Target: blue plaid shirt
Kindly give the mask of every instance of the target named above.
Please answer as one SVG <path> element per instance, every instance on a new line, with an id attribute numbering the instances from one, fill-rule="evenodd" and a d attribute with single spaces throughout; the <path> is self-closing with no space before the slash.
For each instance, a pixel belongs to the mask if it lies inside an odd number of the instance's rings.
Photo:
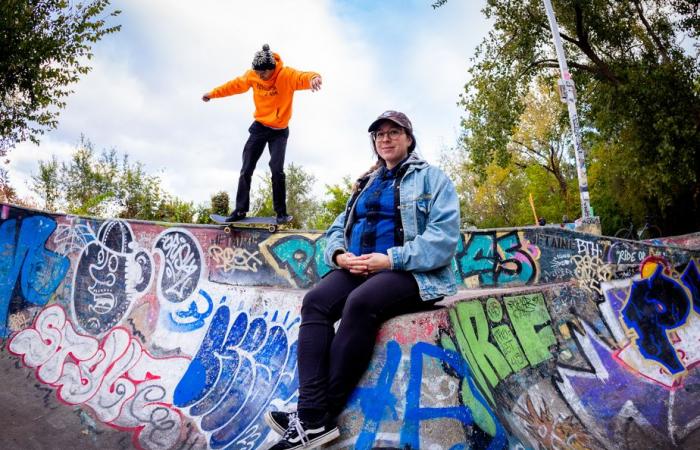
<path id="1" fill-rule="evenodd" d="M 395 183 L 401 164 L 389 170 L 385 167 L 380 168 L 381 172 L 368 187 L 363 190 L 356 203 L 356 220 L 352 228 L 348 250 L 357 256 L 376 252 L 386 254 L 388 249 L 397 245 L 396 238 L 396 221 L 401 219 L 397 214 L 395 192 L 396 188 Z"/>

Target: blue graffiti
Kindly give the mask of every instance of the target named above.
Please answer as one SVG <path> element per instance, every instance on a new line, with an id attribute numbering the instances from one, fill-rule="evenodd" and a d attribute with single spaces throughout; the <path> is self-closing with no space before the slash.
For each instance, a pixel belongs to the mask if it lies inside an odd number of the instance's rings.
<path id="1" fill-rule="evenodd" d="M 495 232 L 473 232 L 465 246 L 459 241 L 456 255 L 457 267 L 460 275 L 458 279 L 478 275 L 480 285 L 487 286 L 505 285 L 513 283 L 520 284 L 526 284 L 532 282 L 536 276 L 536 266 L 530 255 L 522 249 L 522 244 L 519 239 L 517 232 L 515 231 L 497 237 Z"/>
<path id="2" fill-rule="evenodd" d="M 700 274 L 694 260 L 691 260 L 685 270 L 681 277 L 683 284 L 687 287 L 691 294 L 693 301 L 693 307 L 696 313 L 700 314 Z"/>
<path id="3" fill-rule="evenodd" d="M 471 370 L 459 353 L 424 342 L 417 342 L 411 350 L 411 364 L 410 371 L 411 375 L 407 389 L 406 400 L 406 409 L 403 428 L 401 434 L 401 443 L 408 445 L 412 448 L 419 448 L 419 426 L 421 421 L 442 418 L 451 418 L 459 421 L 466 426 L 471 426 L 475 425 L 471 411 L 464 405 L 448 407 L 421 407 L 420 403 L 424 355 L 430 357 L 448 365 L 461 379 L 469 384 L 469 388 L 478 401 L 488 412 L 496 426 L 496 434 L 486 448 L 491 449 L 500 449 L 507 446 L 507 439 L 505 431 L 491 410 L 487 407 L 488 403 L 474 384 Z"/>
<path id="4" fill-rule="evenodd" d="M 6 220 L 0 227 L 0 338 L 6 337 L 9 331 L 6 325 L 10 302 L 16 290 L 17 280 L 21 281 L 19 291 L 27 302 L 41 306 L 46 304 L 53 293 L 60 284 L 68 270 L 70 265 L 68 258 L 46 249 L 45 245 L 46 241 L 56 228 L 56 223 L 52 218 L 44 216 L 32 216 L 21 221 L 20 233 L 16 233 L 18 222 L 14 219 Z"/>
<path id="5" fill-rule="evenodd" d="M 314 259 L 316 266 L 316 272 L 319 278 L 319 279 L 332 270 L 325 262 L 324 259 L 324 254 L 327 242 L 324 236 L 316 240 L 315 245 L 315 255 Z"/>
<path id="6" fill-rule="evenodd" d="M 652 275 L 648 278 L 633 282 L 628 300 L 621 312 L 625 323 L 629 328 L 634 329 L 638 337 L 635 341 L 640 351 L 645 358 L 659 362 L 673 374 L 682 373 L 685 369 L 669 339 L 667 331 L 676 328 L 685 324 L 691 309 L 692 299 L 681 284 L 663 273 L 664 266 L 660 264 Z M 697 285 L 698 276 L 695 264 L 692 260 L 688 265 L 681 279 L 690 293 L 694 296 L 697 292 Z"/>
<path id="7" fill-rule="evenodd" d="M 317 282 L 324 275 L 330 271 L 330 267 L 325 264 L 323 257 L 326 241 L 324 237 L 319 237 L 314 240 L 298 235 L 294 235 L 275 241 L 271 246 L 270 250 L 276 261 L 279 266 L 289 271 L 292 276 L 299 287 L 308 287 Z"/>
<path id="8" fill-rule="evenodd" d="M 464 382 L 468 383 L 477 400 L 482 404 L 495 424 L 495 435 L 487 442 L 475 442 L 473 446 L 491 449 L 500 449 L 508 446 L 507 437 L 504 429 L 489 407 L 487 402 L 473 383 L 471 371 L 462 357 L 455 351 L 441 348 L 425 342 L 418 342 L 411 349 L 411 362 L 406 395 L 406 404 L 404 417 L 399 419 L 396 410 L 397 399 L 391 391 L 401 358 L 401 348 L 395 340 L 386 343 L 386 359 L 375 385 L 371 387 L 362 386 L 355 389 L 349 403 L 349 408 L 357 404 L 363 413 L 364 421 L 355 445 L 355 449 L 370 449 L 375 441 L 382 420 L 400 420 L 403 424 L 400 435 L 399 448 L 420 448 L 420 423 L 427 420 L 440 419 L 451 419 L 459 421 L 466 430 L 477 428 L 469 408 L 463 405 L 446 407 L 421 407 L 420 402 L 423 383 L 423 357 L 430 357 L 450 367 L 451 371 Z M 456 444 L 452 449 L 467 448 L 462 444 Z"/>
<path id="9" fill-rule="evenodd" d="M 394 341 L 389 341 L 386 346 L 386 362 L 374 387 L 359 387 L 355 389 L 350 402 L 359 401 L 364 417 L 362 428 L 355 444 L 355 449 L 368 449 L 372 447 L 381 422 L 384 418 L 387 411 L 391 413 L 391 420 L 398 420 L 396 409 L 397 398 L 392 394 L 391 389 L 399 364 L 401 356 L 401 350 L 399 344 Z"/>
<path id="10" fill-rule="evenodd" d="M 189 407 L 190 416 L 201 416 L 201 429 L 209 435 L 209 442 L 212 448 L 222 448 L 232 443 L 246 442 L 246 448 L 257 448 L 266 436 L 259 431 L 265 429 L 262 413 L 269 408 L 272 401 L 276 404 L 290 402 L 296 394 L 298 379 L 296 375 L 296 341 L 290 344 L 286 329 L 281 325 L 276 324 L 268 327 L 268 322 L 273 323 L 277 321 L 277 312 L 272 318 L 258 317 L 250 320 L 247 313 L 240 311 L 231 324 L 230 309 L 224 305 L 216 310 L 200 349 L 174 391 L 174 406 Z"/>
<path id="11" fill-rule="evenodd" d="M 182 332 L 189 332 L 200 328 L 204 325 L 206 320 L 211 314 L 213 310 L 213 301 L 208 293 L 201 288 L 198 293 L 207 303 L 206 311 L 202 312 L 199 311 L 195 300 L 192 300 L 186 310 L 181 310 L 169 313 L 167 326 L 171 331 Z M 223 297 L 219 303 L 224 303 L 227 297 Z"/>

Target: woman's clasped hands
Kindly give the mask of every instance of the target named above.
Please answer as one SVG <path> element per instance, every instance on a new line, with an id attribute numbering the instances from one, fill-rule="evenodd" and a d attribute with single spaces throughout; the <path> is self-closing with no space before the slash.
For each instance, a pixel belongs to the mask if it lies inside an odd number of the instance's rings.
<path id="1" fill-rule="evenodd" d="M 384 270 L 391 270 L 391 264 L 389 258 L 386 254 L 378 253 L 371 253 L 357 256 L 349 252 L 336 255 L 336 263 L 342 268 L 347 270 L 351 273 L 357 275 L 363 275 L 367 276 Z"/>

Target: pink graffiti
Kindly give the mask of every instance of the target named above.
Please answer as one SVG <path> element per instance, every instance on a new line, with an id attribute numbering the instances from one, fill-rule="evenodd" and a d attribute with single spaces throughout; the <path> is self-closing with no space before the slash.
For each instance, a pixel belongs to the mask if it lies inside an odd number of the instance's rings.
<path id="1" fill-rule="evenodd" d="M 67 318 L 64 309 L 56 304 L 43 309 L 35 320 L 32 327 L 21 331 L 11 338 L 8 348 L 10 352 L 21 357 L 24 365 L 36 369 L 35 373 L 38 380 L 55 388 L 58 399 L 65 404 L 88 406 L 100 421 L 117 429 L 134 432 L 133 440 L 135 447 L 151 449 L 168 449 L 177 444 L 183 424 L 180 412 L 172 406 L 172 393 L 190 361 L 185 357 L 156 358 L 151 355 L 122 327 L 113 328 L 99 341 L 91 336 L 79 334 Z"/>
<path id="2" fill-rule="evenodd" d="M 533 260 L 538 260 L 541 255 L 541 251 L 538 246 L 534 244 L 527 239 L 523 239 L 523 249 L 527 251 L 531 255 Z M 526 258 L 518 254 L 517 259 L 524 263 L 529 263 Z"/>
<path id="3" fill-rule="evenodd" d="M 447 320 L 447 314 L 442 311 L 439 313 L 423 314 L 417 315 L 411 321 L 397 320 L 380 329 L 377 338 L 377 342 L 384 342 L 390 340 L 394 340 L 403 345 L 407 345 L 419 341 L 433 341 L 438 328 L 446 328 Z"/>

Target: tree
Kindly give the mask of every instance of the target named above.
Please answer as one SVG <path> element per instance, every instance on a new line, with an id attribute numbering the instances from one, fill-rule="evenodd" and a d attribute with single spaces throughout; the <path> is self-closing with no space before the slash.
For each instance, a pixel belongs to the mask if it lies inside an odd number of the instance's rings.
<path id="1" fill-rule="evenodd" d="M 265 217 L 274 217 L 276 213 L 273 206 L 271 174 L 268 170 L 265 174 L 258 174 L 258 178 L 260 183 L 251 196 L 251 208 L 250 210 L 254 216 Z M 292 211 L 296 220 L 300 212 Z M 287 211 L 291 211 L 289 207 Z"/>
<path id="2" fill-rule="evenodd" d="M 326 191 L 326 199 L 322 201 L 317 215 L 310 224 L 310 228 L 321 230 L 327 229 L 333 222 L 338 215 L 344 211 L 348 200 L 352 192 L 353 184 L 349 176 L 344 176 L 340 184 L 325 185 Z"/>
<path id="3" fill-rule="evenodd" d="M 565 200 L 568 196 L 570 182 L 576 175 L 574 158 L 571 151 L 567 152 L 571 147 L 570 134 L 566 123 L 568 116 L 565 109 L 562 109 L 558 94 L 552 87 L 554 81 L 550 79 L 538 79 L 523 100 L 523 111 L 518 120 L 507 149 L 515 166 L 524 169 L 534 165 L 538 166 L 551 175 L 556 180 L 558 192 Z"/>
<path id="4" fill-rule="evenodd" d="M 127 153 L 121 158 L 115 149 L 103 150 L 97 154 L 90 140 L 82 136 L 69 162 L 59 163 L 54 155 L 49 161 L 39 161 L 39 173 L 32 176 L 32 190 L 43 200 L 45 209 L 50 211 L 104 217 L 113 217 L 174 222 L 192 222 L 195 212 L 194 205 L 171 195 L 164 190 L 158 177 L 147 173 L 141 162 L 130 163 Z"/>
<path id="5" fill-rule="evenodd" d="M 67 211 L 73 214 L 100 216 L 116 214 L 115 207 L 109 201 L 119 196 L 117 181 L 118 159 L 115 150 L 103 150 L 97 159 L 93 145 L 87 138 L 81 136 L 80 141 L 73 154 L 70 162 L 61 164 L 60 172 L 55 172 L 58 178 L 55 182 L 60 183 L 60 188 Z"/>
<path id="6" fill-rule="evenodd" d="M 485 166 L 476 165 L 469 159 L 470 155 L 457 149 L 442 153 L 443 169 L 454 179 L 460 199 L 463 224 L 483 228 L 526 225 L 535 223 L 529 201 L 529 194 L 533 195 L 536 204 L 538 216 L 546 218 L 548 222 L 559 222 L 564 215 L 575 216 L 579 209 L 576 173 L 570 145 L 570 134 L 564 125 L 567 119 L 566 112 L 559 107 L 559 97 L 548 80 L 539 80 L 523 98 L 523 112 L 518 118 L 510 141 L 507 146 L 508 158 L 503 165 L 494 160 Z"/>
<path id="7" fill-rule="evenodd" d="M 51 159 L 46 162 L 39 160 L 39 171 L 38 175 L 32 177 L 33 183 L 33 190 L 40 198 L 44 200 L 44 209 L 51 211 L 56 211 L 62 208 L 57 204 L 61 197 L 61 189 L 59 175 L 60 164 L 54 154 Z"/>
<path id="8" fill-rule="evenodd" d="M 535 222 L 529 200 L 529 194 L 533 195 L 538 217 L 543 217 L 550 223 L 559 223 L 564 215 L 571 217 L 577 213 L 579 206 L 575 195 L 565 197 L 561 195 L 561 186 L 548 170 L 540 165 L 532 164 L 523 168 L 512 161 L 504 167 L 494 161 L 478 173 L 467 161 L 458 161 L 466 156 L 456 148 L 449 153 L 442 155 L 443 168 L 454 182 L 460 201 L 461 220 L 464 227 L 475 226 L 479 228 L 511 227 L 527 225 L 533 225 Z M 568 179 L 567 191 L 576 193 L 576 179 Z"/>
<path id="9" fill-rule="evenodd" d="M 315 177 L 305 171 L 303 167 L 290 163 L 285 170 L 286 175 L 287 209 L 288 213 L 294 216 L 290 226 L 294 228 L 311 228 L 320 210 L 318 202 L 313 198 L 312 193 Z M 270 172 L 258 177 L 262 183 L 253 194 L 251 210 L 255 216 L 275 216 L 272 198 L 272 186 Z"/>
<path id="10" fill-rule="evenodd" d="M 5 169 L 0 168 L 0 202 L 14 202 L 16 198 L 16 193 L 9 183 L 8 174 Z"/>
<path id="11" fill-rule="evenodd" d="M 228 193 L 225 191 L 221 191 L 211 196 L 211 212 L 214 214 L 224 215 L 224 216 L 228 215 L 229 209 L 229 205 L 230 201 Z"/>
<path id="12" fill-rule="evenodd" d="M 138 162 L 130 165 L 128 155 L 124 155 L 119 173 L 114 175 L 110 180 L 113 184 L 114 200 L 120 209 L 118 216 L 122 218 L 137 218 L 147 220 L 167 220 L 167 215 L 163 213 L 163 203 L 171 200 L 161 187 L 160 178 L 147 174 L 142 163 Z M 173 218 L 172 221 L 182 222 Z"/>
<path id="13" fill-rule="evenodd" d="M 104 16 L 111 17 L 117 16 L 121 11 L 105 12 L 110 0 L 77 1 L 53 0 L 3 0 L 0 4 L 0 46 L 2 50 L 0 64 L 0 156 L 4 156 L 16 143 L 27 140 L 37 143 L 39 136 L 48 130 L 56 127 L 60 109 L 64 108 L 66 97 L 72 92 L 71 85 L 90 70 L 88 63 L 92 56 L 92 45 L 108 34 L 114 33 L 120 29 L 120 25 L 109 26 Z"/>
<path id="14" fill-rule="evenodd" d="M 192 223 L 196 212 L 196 209 L 192 202 L 186 202 L 169 194 L 165 193 L 159 203 L 154 215 L 153 220 L 166 222 L 185 223 Z"/>
<path id="15" fill-rule="evenodd" d="M 700 159 L 697 150 L 700 146 L 700 71 L 698 60 L 700 47 L 689 48 L 681 46 L 684 34 L 697 38 L 700 28 L 697 0 L 634 0 L 626 2 L 610 2 L 606 0 L 553 0 L 569 66 L 576 83 L 581 124 L 590 131 L 585 137 L 592 204 L 601 216 L 604 230 L 610 232 L 622 215 L 630 215 L 639 222 L 644 214 L 652 214 L 662 218 L 667 232 L 682 232 L 700 227 Z M 505 167 L 509 162 L 528 94 L 541 79 L 558 77 L 558 66 L 544 9 L 541 0 L 490 0 L 482 11 L 494 24 L 493 29 L 478 47 L 461 102 L 465 110 L 463 148 L 468 152 L 470 162 L 482 173 L 494 161 Z"/>

